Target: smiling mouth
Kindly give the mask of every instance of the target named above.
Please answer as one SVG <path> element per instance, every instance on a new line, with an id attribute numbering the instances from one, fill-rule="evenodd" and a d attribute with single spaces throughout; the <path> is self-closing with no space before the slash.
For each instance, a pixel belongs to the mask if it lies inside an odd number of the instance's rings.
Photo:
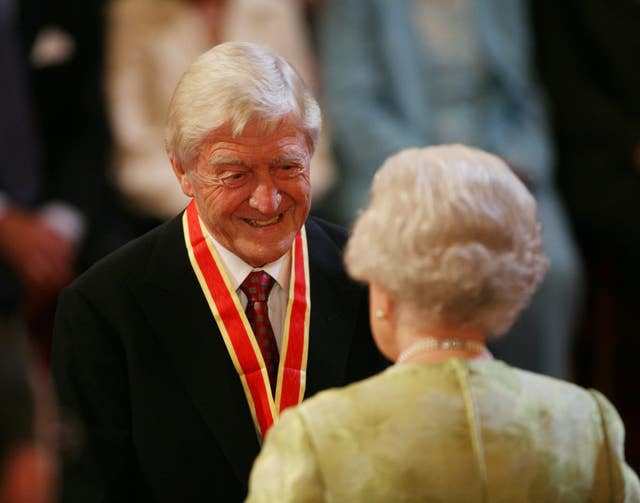
<path id="1" fill-rule="evenodd" d="M 244 219 L 245 222 L 254 227 L 263 227 L 267 226 L 272 225 L 280 221 L 282 217 L 282 214 L 279 214 L 274 217 L 270 219 L 266 220 Z"/>

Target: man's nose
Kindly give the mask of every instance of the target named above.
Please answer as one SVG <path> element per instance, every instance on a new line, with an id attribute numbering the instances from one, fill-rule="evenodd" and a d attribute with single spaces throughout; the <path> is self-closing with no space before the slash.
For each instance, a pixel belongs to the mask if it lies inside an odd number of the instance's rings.
<path id="1" fill-rule="evenodd" d="M 282 199 L 280 192 L 269 173 L 259 177 L 257 183 L 249 200 L 250 206 L 263 214 L 269 215 L 277 212 Z"/>

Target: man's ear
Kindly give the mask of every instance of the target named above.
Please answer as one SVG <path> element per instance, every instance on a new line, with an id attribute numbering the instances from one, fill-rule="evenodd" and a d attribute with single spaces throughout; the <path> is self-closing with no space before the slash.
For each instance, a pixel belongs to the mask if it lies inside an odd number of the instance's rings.
<path id="1" fill-rule="evenodd" d="M 175 157 L 171 157 L 170 160 L 173 170 L 177 178 L 182 190 L 185 195 L 189 197 L 193 197 L 193 189 L 191 179 L 187 172 L 185 170 L 182 165 Z"/>

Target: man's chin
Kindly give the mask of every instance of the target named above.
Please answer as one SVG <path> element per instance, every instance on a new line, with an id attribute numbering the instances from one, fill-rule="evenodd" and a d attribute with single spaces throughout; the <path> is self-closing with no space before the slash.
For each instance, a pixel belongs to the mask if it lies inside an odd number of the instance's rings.
<path id="1" fill-rule="evenodd" d="M 236 248 L 235 253 L 247 263 L 253 267 L 261 267 L 269 263 L 276 261 L 287 253 L 291 247 L 293 240 L 293 236 L 291 239 L 278 241 L 271 244 L 263 242 L 254 246 L 247 245 Z"/>

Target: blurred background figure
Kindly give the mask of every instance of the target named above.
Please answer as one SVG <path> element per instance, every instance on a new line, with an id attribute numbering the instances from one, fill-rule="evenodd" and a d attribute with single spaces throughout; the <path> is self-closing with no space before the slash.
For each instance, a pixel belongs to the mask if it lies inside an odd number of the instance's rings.
<path id="1" fill-rule="evenodd" d="M 54 503 L 57 480 L 57 459 L 53 426 L 57 423 L 51 394 L 41 369 L 29 358 L 26 343 L 15 330 L 4 323 L 0 328 L 0 503 Z"/>
<path id="2" fill-rule="evenodd" d="M 186 206 L 187 200 L 177 184 L 163 147 L 165 115 L 173 90 L 182 74 L 193 60 L 204 51 L 221 42 L 239 40 L 259 43 L 274 49 L 290 61 L 310 87 L 318 95 L 315 57 L 306 22 L 306 4 L 299 0 L 113 0 L 109 7 L 107 79 L 110 117 L 114 139 L 113 173 L 118 190 L 122 196 L 132 236 L 142 233 L 168 217 L 173 216 Z M 333 165 L 328 143 L 329 131 L 323 123 L 323 135 L 312 162 L 311 173 L 314 199 L 319 200 L 333 182 Z"/>
<path id="3" fill-rule="evenodd" d="M 531 1 L 536 29 L 541 76 L 549 95 L 559 154 L 559 180 L 586 264 L 588 308 L 578 334 L 577 355 L 577 377 L 580 383 L 595 387 L 609 395 L 628 425 L 640 425 L 640 387 L 638 383 L 638 359 L 640 353 L 640 295 L 637 288 L 640 283 L 640 149 L 640 32 L 640 3 L 633 0 L 606 1 L 602 0 L 570 0 L 560 3 L 549 0 Z M 630 464 L 640 471 L 640 428 L 636 427 L 628 430 L 627 454 Z"/>
<path id="4" fill-rule="evenodd" d="M 65 2 L 65 7 L 41 0 L 0 0 L 0 9 L 0 209 L 0 306 L 2 318 L 18 318 L 25 322 L 32 336 L 38 340 L 43 359 L 47 360 L 52 321 L 57 294 L 91 258 L 90 245 L 102 199 L 106 137 L 105 122 L 101 117 L 101 34 L 100 3 L 95 1 Z"/>
<path id="5" fill-rule="evenodd" d="M 322 59 L 326 80 L 326 100 L 334 131 L 334 142 L 341 171 L 340 182 L 334 195 L 327 200 L 327 217 L 345 224 L 351 222 L 364 202 L 373 172 L 388 155 L 402 148 L 448 142 L 460 142 L 479 147 L 502 156 L 532 191 L 539 205 L 546 249 L 551 261 L 549 273 L 530 306 L 508 336 L 492 347 L 497 356 L 516 366 L 562 378 L 570 377 L 570 344 L 581 294 L 581 273 L 579 260 L 564 210 L 553 181 L 554 158 L 544 108 L 531 66 L 531 51 L 528 18 L 524 1 L 471 0 L 325 0 L 320 33 Z"/>

